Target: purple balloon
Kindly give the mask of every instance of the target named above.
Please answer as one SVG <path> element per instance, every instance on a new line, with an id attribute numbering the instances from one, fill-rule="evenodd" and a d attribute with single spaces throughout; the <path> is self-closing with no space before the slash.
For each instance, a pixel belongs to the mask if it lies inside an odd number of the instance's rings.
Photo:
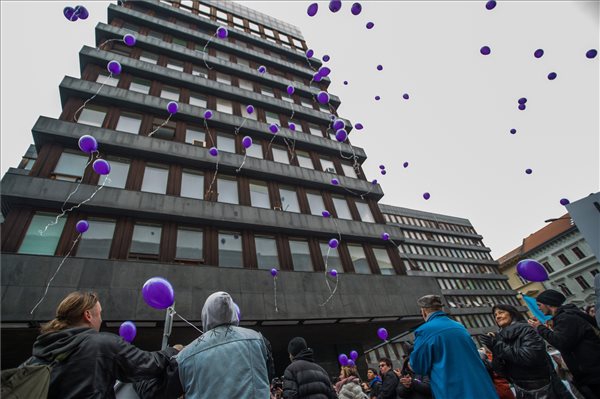
<path id="1" fill-rule="evenodd" d="M 354 127 L 358 130 L 362 130 L 363 129 L 363 125 L 360 123 L 356 123 Z"/>
<path id="2" fill-rule="evenodd" d="M 170 101 L 167 105 L 167 111 L 171 114 L 176 114 L 178 111 L 178 103 L 174 101 Z"/>
<path id="3" fill-rule="evenodd" d="M 348 85 L 348 81 L 344 81 L 343 83 L 344 85 Z"/>
<path id="4" fill-rule="evenodd" d="M 78 145 L 81 150 L 86 153 L 91 153 L 95 151 L 97 151 L 98 145 L 96 140 L 93 136 L 87 135 L 82 135 L 78 141 Z"/>
<path id="5" fill-rule="evenodd" d="M 328 55 L 324 55 L 322 58 L 323 62 L 328 62 L 330 60 L 330 56 Z"/>
<path id="6" fill-rule="evenodd" d="M 110 165 L 106 160 L 102 159 L 97 159 L 97 160 L 93 162 L 93 169 L 97 174 L 101 175 L 105 175 L 109 174 L 111 169 Z"/>
<path id="7" fill-rule="evenodd" d="M 526 109 L 526 105 L 524 104 L 519 104 L 518 107 L 519 110 L 524 110 Z"/>
<path id="8" fill-rule="evenodd" d="M 205 120 L 206 118 L 207 120 L 212 118 L 213 114 L 214 113 L 210 110 L 206 110 L 203 115 Z"/>
<path id="9" fill-rule="evenodd" d="M 318 11 L 318 3 L 313 3 L 308 6 L 307 11 L 308 16 L 312 17 L 316 15 Z"/>
<path id="10" fill-rule="evenodd" d="M 75 14 L 75 9 L 72 7 L 70 7 L 68 6 L 63 9 L 63 14 L 67 20 L 74 21 L 78 19 L 77 15 L 76 17 Z"/>
<path id="11" fill-rule="evenodd" d="M 290 122 L 288 124 L 288 128 L 293 131 L 297 130 L 296 129 L 296 125 L 294 123 Z"/>
<path id="12" fill-rule="evenodd" d="M 491 10 L 495 8 L 496 6 L 496 2 L 495 0 L 491 0 L 486 3 L 486 8 L 487 10 Z"/>
<path id="13" fill-rule="evenodd" d="M 408 162 L 404 162 L 403 165 L 404 168 L 406 168 L 410 165 L 409 164 Z"/>
<path id="14" fill-rule="evenodd" d="M 380 171 L 381 175 L 386 175 L 387 171 L 384 169 Z"/>
<path id="15" fill-rule="evenodd" d="M 337 141 L 342 142 L 343 142 L 347 139 L 348 135 L 346 131 L 343 129 L 338 129 L 335 136 Z"/>
<path id="16" fill-rule="evenodd" d="M 329 96 L 330 95 L 326 92 L 322 91 L 317 94 L 317 99 L 319 103 L 324 104 L 328 103 L 330 99 Z"/>
<path id="17" fill-rule="evenodd" d="M 235 302 L 233 303 L 236 311 L 236 314 L 239 322 L 241 319 L 241 312 L 239 307 Z"/>
<path id="18" fill-rule="evenodd" d="M 318 82 L 320 82 L 321 81 L 323 77 L 317 72 L 316 71 L 313 75 L 313 81 Z"/>
<path id="19" fill-rule="evenodd" d="M 128 46 L 130 47 L 135 45 L 137 40 L 135 36 L 131 34 L 125 34 L 123 38 L 123 42 Z"/>
<path id="20" fill-rule="evenodd" d="M 331 184 L 333 185 L 337 185 L 335 186 L 339 185 L 339 180 L 336 178 L 332 178 L 331 180 Z"/>
<path id="21" fill-rule="evenodd" d="M 338 273 L 336 269 L 332 269 L 329 273 L 332 277 L 336 277 L 338 274 Z"/>
<path id="22" fill-rule="evenodd" d="M 560 204 L 564 206 L 568 205 L 569 203 L 570 205 L 570 201 L 566 198 L 562 198 L 561 200 L 560 198 Z"/>
<path id="23" fill-rule="evenodd" d="M 339 243 L 339 241 L 335 238 L 333 238 L 329 240 L 328 244 L 330 248 L 334 249 L 338 247 Z"/>
<path id="24" fill-rule="evenodd" d="M 259 65 L 258 71 L 259 73 L 264 74 L 266 72 L 267 68 L 265 66 L 261 65 L 260 67 Z"/>
<path id="25" fill-rule="evenodd" d="M 331 69 L 325 66 L 323 66 L 318 70 L 318 74 L 322 76 L 322 77 L 326 77 L 327 76 L 331 73 Z"/>
<path id="26" fill-rule="evenodd" d="M 425 200 L 429 200 L 430 198 L 431 197 L 429 192 L 425 192 L 423 195 L 423 197 Z"/>
<path id="27" fill-rule="evenodd" d="M 403 97 L 403 99 L 407 100 L 409 99 L 409 95 L 408 93 L 404 93 L 402 97 Z"/>
<path id="28" fill-rule="evenodd" d="M 348 361 L 349 360 L 347 355 L 343 354 L 341 354 L 338 356 L 338 360 L 339 362 L 342 366 L 346 366 Z"/>
<path id="29" fill-rule="evenodd" d="M 379 165 L 379 169 L 383 169 L 381 170 L 385 169 L 385 165 Z"/>
<path id="30" fill-rule="evenodd" d="M 377 330 L 377 334 L 380 339 L 385 340 L 388 338 L 388 333 L 386 329 L 382 327 Z"/>
<path id="31" fill-rule="evenodd" d="M 332 127 L 334 130 L 344 129 L 345 127 L 345 123 L 343 120 L 339 119 L 335 119 L 333 122 Z"/>
<path id="32" fill-rule="evenodd" d="M 274 124 L 270 124 L 269 129 L 271 133 L 275 134 L 279 132 L 279 128 L 278 125 Z"/>
<path id="33" fill-rule="evenodd" d="M 555 72 L 550 72 L 552 73 L 549 73 L 547 77 L 549 80 L 553 80 L 556 79 L 557 75 Z"/>
<path id="34" fill-rule="evenodd" d="M 383 66 L 381 65 L 377 65 L 377 70 L 379 71 L 383 70 Z"/>
<path id="35" fill-rule="evenodd" d="M 174 291 L 169 281 L 161 277 L 154 277 L 147 280 L 142 287 L 142 294 L 143 298 L 148 305 L 156 309 L 165 309 L 173 305 L 174 301 Z"/>
<path id="36" fill-rule="evenodd" d="M 88 18 L 89 17 L 89 13 L 87 9 L 83 6 L 81 5 L 77 5 L 75 8 L 74 13 L 79 19 L 84 20 Z"/>
<path id="37" fill-rule="evenodd" d="M 357 359 L 359 355 L 357 351 L 353 350 L 350 353 L 350 357 L 352 360 L 356 360 Z"/>
<path id="38" fill-rule="evenodd" d="M 388 241 L 390 237 L 389 233 L 385 232 L 381 234 L 381 239 L 385 241 Z"/>
<path id="39" fill-rule="evenodd" d="M 252 138 L 248 136 L 244 136 L 246 137 L 243 137 L 242 142 L 243 147 L 247 149 L 248 148 L 253 144 L 252 139 Z"/>
<path id="40" fill-rule="evenodd" d="M 227 28 L 223 27 L 218 27 L 220 28 L 217 28 L 216 34 L 219 38 L 224 39 L 228 37 L 228 32 Z"/>
<path id="41" fill-rule="evenodd" d="M 137 331 L 136 327 L 134 323 L 130 321 L 126 321 L 121 324 L 121 325 L 119 329 L 119 335 L 126 341 L 130 343 L 133 341 L 136 335 Z"/>
<path id="42" fill-rule="evenodd" d="M 349 359 L 347 363 L 347 366 L 350 367 L 354 367 L 355 365 L 355 364 L 354 360 L 350 359 Z"/>
<path id="43" fill-rule="evenodd" d="M 118 75 L 121 73 L 122 69 L 121 65 L 118 61 L 114 60 L 111 60 L 107 65 L 107 70 L 111 73 L 117 75 Z"/>
<path id="44" fill-rule="evenodd" d="M 539 59 L 540 58 L 544 55 L 544 50 L 542 49 L 538 49 L 534 51 L 534 57 Z"/>
<path id="45" fill-rule="evenodd" d="M 248 105 L 246 108 L 246 110 L 248 114 L 252 114 L 254 112 L 254 108 L 253 105 Z"/>
<path id="46" fill-rule="evenodd" d="M 532 169 L 528 168 L 525 170 L 526 175 L 527 174 L 532 174 Z"/>
<path id="47" fill-rule="evenodd" d="M 209 150 L 209 154 L 214 157 L 216 157 L 218 154 L 218 149 L 215 147 L 211 147 Z"/>
<path id="48" fill-rule="evenodd" d="M 586 52 L 586 56 L 588 59 L 592 59 L 596 57 L 598 53 L 599 52 L 595 49 L 591 49 Z"/>
<path id="49" fill-rule="evenodd" d="M 89 222 L 86 220 L 81 220 L 76 223 L 76 231 L 81 234 L 86 232 L 89 228 Z"/>
<path id="50" fill-rule="evenodd" d="M 306 57 L 308 58 L 312 58 L 314 54 L 314 51 L 312 49 L 308 49 L 306 53 Z"/>
<path id="51" fill-rule="evenodd" d="M 272 268 L 270 272 L 270 273 L 273 277 L 277 276 L 278 272 L 276 268 Z"/>
<path id="52" fill-rule="evenodd" d="M 374 23 L 373 22 L 369 22 L 366 24 L 366 28 L 370 30 L 371 29 L 374 27 Z"/>
<path id="53" fill-rule="evenodd" d="M 377 185 L 378 183 L 377 179 L 373 179 L 375 180 L 372 180 L 371 184 L 373 185 Z"/>
<path id="54" fill-rule="evenodd" d="M 288 85 L 287 90 L 286 90 L 288 94 L 288 95 L 292 96 L 295 91 L 295 88 L 291 85 Z"/>
<path id="55" fill-rule="evenodd" d="M 356 16 L 360 14 L 362 10 L 362 7 L 360 3 L 356 2 L 351 7 L 351 13 Z"/>
<path id="56" fill-rule="evenodd" d="M 481 47 L 480 52 L 483 55 L 488 55 L 492 52 L 491 51 L 490 47 L 486 46 L 482 46 L 484 47 Z"/>
<path id="57" fill-rule="evenodd" d="M 527 102 L 527 98 L 523 97 L 519 99 L 518 102 L 520 104 L 525 104 Z"/>
<path id="58" fill-rule="evenodd" d="M 529 259 L 525 259 L 518 262 L 517 267 L 517 273 L 523 278 L 529 281 L 538 282 L 548 281 L 549 277 L 545 267 L 535 260 Z"/>
<path id="59" fill-rule="evenodd" d="M 378 101 L 382 98 L 378 95 L 376 97 L 375 95 L 375 100 Z"/>
<path id="60" fill-rule="evenodd" d="M 340 0 L 331 0 L 329 3 L 329 7 L 330 11 L 334 13 L 338 12 L 341 8 L 342 4 L 342 1 Z"/>
<path id="61" fill-rule="evenodd" d="M 331 216 L 329 211 L 325 210 L 326 211 L 322 211 L 322 216 L 328 218 Z"/>
<path id="62" fill-rule="evenodd" d="M 512 128 L 514 129 L 510 129 L 510 133 L 512 134 L 516 134 L 517 130 L 516 132 L 516 129 Z"/>

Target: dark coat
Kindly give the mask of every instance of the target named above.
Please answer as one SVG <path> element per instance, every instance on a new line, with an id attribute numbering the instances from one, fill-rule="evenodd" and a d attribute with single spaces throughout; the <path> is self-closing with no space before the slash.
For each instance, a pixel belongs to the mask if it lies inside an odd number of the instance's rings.
<path id="1" fill-rule="evenodd" d="M 383 375 L 383 380 L 377 399 L 396 399 L 396 390 L 399 380 L 393 370 L 389 370 L 386 374 Z"/>
<path id="2" fill-rule="evenodd" d="M 72 398 L 83 399 L 114 399 L 115 395 L 113 387 L 117 379 L 124 382 L 131 382 L 160 376 L 169 364 L 169 358 L 178 352 L 173 348 L 168 348 L 164 351 L 154 352 L 143 351 L 128 343 L 118 336 L 110 333 L 100 333 L 91 328 L 84 327 L 80 328 L 72 328 L 40 335 L 36 340 L 33 347 L 32 359 L 33 363 L 50 363 L 57 355 L 68 352 L 68 357 L 52 368 L 48 398 L 67 399 Z"/>
<path id="3" fill-rule="evenodd" d="M 538 333 L 551 345 L 560 351 L 567 366 L 573 375 L 575 385 L 593 385 L 600 384 L 600 339 L 594 330 L 596 324 L 594 319 L 580 310 L 574 305 L 568 304 L 560 307 L 553 318 L 553 330 L 543 325 L 537 327 Z"/>
<path id="4" fill-rule="evenodd" d="M 408 357 L 404 362 L 401 372 L 401 376 L 410 375 L 412 379 L 410 387 L 405 387 L 399 380 L 396 391 L 398 399 L 430 399 L 434 397 L 431 390 L 429 377 L 427 376 L 416 375 L 408 366 Z"/>
<path id="5" fill-rule="evenodd" d="M 283 399 L 335 399 L 336 395 L 328 375 L 326 371 L 320 366 L 314 362 L 313 353 L 312 349 L 308 349 L 302 350 L 299 354 L 295 356 L 292 362 L 286 369 L 284 373 L 283 388 Z"/>
<path id="6" fill-rule="evenodd" d="M 368 394 L 370 398 L 377 398 L 378 395 L 381 388 L 382 382 L 381 377 L 377 376 L 368 382 L 370 390 Z"/>

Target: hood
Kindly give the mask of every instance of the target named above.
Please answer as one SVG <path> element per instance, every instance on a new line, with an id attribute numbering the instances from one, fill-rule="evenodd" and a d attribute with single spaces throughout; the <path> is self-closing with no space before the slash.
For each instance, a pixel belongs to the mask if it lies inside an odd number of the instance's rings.
<path id="1" fill-rule="evenodd" d="M 39 336 L 34 343 L 32 351 L 33 356 L 44 360 L 51 361 L 58 355 L 62 353 L 69 352 L 76 348 L 80 343 L 92 334 L 98 334 L 98 332 L 91 328 L 87 327 L 79 327 L 75 328 L 71 328 L 55 332 L 46 333 Z"/>
<path id="2" fill-rule="evenodd" d="M 375 383 L 380 382 L 382 382 L 381 378 L 378 375 L 376 376 L 369 382 L 369 386 L 372 387 Z"/>
<path id="3" fill-rule="evenodd" d="M 595 327 L 598 327 L 596 320 L 596 319 L 579 309 L 576 305 L 572 304 L 567 304 L 560 307 L 559 308 L 557 314 L 560 312 L 563 312 L 568 314 L 572 314 L 582 318 L 583 319 L 590 324 Z"/>
<path id="4" fill-rule="evenodd" d="M 293 359 L 293 361 L 299 360 L 303 360 L 311 362 L 314 362 L 314 354 L 312 349 L 310 348 L 306 348 L 299 352 Z"/>
<path id="5" fill-rule="evenodd" d="M 206 300 L 201 313 L 203 331 L 206 332 L 220 325 L 238 325 L 239 321 L 233 300 L 229 294 L 221 291 L 211 294 Z"/>

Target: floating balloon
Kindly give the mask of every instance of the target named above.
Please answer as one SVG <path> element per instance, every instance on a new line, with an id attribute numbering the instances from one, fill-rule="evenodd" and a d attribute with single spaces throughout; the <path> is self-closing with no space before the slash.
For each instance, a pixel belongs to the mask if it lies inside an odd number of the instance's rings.
<path id="1" fill-rule="evenodd" d="M 345 128 L 345 123 L 343 120 L 339 119 L 335 119 L 332 125 L 332 128 L 337 131 L 337 130 Z"/>
<path id="2" fill-rule="evenodd" d="M 347 355 L 343 354 L 341 354 L 338 356 L 338 360 L 339 362 L 342 366 L 346 366 L 348 361 L 349 360 Z"/>
<path id="3" fill-rule="evenodd" d="M 75 21 L 79 18 L 76 16 L 75 15 L 75 9 L 72 7 L 71 7 L 68 6 L 63 9 L 63 15 L 70 21 Z"/>
<path id="4" fill-rule="evenodd" d="M 388 333 L 386 329 L 382 327 L 377 330 L 377 334 L 380 339 L 385 340 L 388 338 Z"/>
<path id="5" fill-rule="evenodd" d="M 344 85 L 348 85 L 348 81 L 344 81 L 343 83 Z"/>
<path id="6" fill-rule="evenodd" d="M 85 233 L 89 228 L 89 222 L 86 220 L 81 220 L 76 223 L 76 231 L 81 234 Z"/>
<path id="7" fill-rule="evenodd" d="M 259 73 L 264 74 L 266 71 L 267 70 L 265 66 L 261 65 L 260 67 L 259 65 L 258 71 Z"/>
<path id="8" fill-rule="evenodd" d="M 333 185 L 337 185 L 335 186 L 339 185 L 339 180 L 335 178 L 332 178 L 331 180 L 331 184 Z"/>
<path id="9" fill-rule="evenodd" d="M 363 129 L 363 125 L 360 123 L 356 123 L 354 127 L 358 130 L 362 130 Z"/>
<path id="10" fill-rule="evenodd" d="M 169 281 L 161 277 L 154 277 L 147 280 L 142 287 L 142 294 L 143 298 L 148 305 L 156 309 L 165 309 L 173 305 L 174 301 L 174 291 Z"/>
<path id="11" fill-rule="evenodd" d="M 539 59 L 540 58 L 544 55 L 544 50 L 542 49 L 538 49 L 534 51 L 534 57 Z"/>
<path id="12" fill-rule="evenodd" d="M 491 10 L 495 8 L 496 6 L 496 2 L 495 0 L 491 0 L 486 3 L 486 8 L 487 10 Z"/>
<path id="13" fill-rule="evenodd" d="M 136 335 L 137 331 L 136 327 L 134 323 L 130 321 L 126 321 L 121 324 L 121 325 L 119 329 L 119 335 L 126 341 L 130 343 L 133 341 Z"/>
<path id="14" fill-rule="evenodd" d="M 306 57 L 308 58 L 312 58 L 314 54 L 314 51 L 312 49 L 308 49 L 306 53 Z"/>
<path id="15" fill-rule="evenodd" d="M 252 114 L 254 112 L 254 108 L 253 105 L 248 105 L 246 108 L 246 110 L 248 114 Z"/>
<path id="16" fill-rule="evenodd" d="M 295 88 L 291 85 L 288 85 L 287 89 L 286 90 L 288 94 L 288 95 L 292 96 L 295 91 Z"/>
<path id="17" fill-rule="evenodd" d="M 131 34 L 125 34 L 123 38 L 123 42 L 126 43 L 124 44 L 130 47 L 135 45 L 137 40 L 135 36 Z"/>
<path id="18" fill-rule="evenodd" d="M 313 75 L 313 81 L 318 82 L 320 82 L 321 81 L 323 77 L 317 72 L 316 71 Z"/>
<path id="19" fill-rule="evenodd" d="M 207 120 L 212 118 L 213 114 L 214 113 L 210 110 L 206 110 L 203 115 L 205 120 L 206 118 Z"/>
<path id="20" fill-rule="evenodd" d="M 338 12 L 341 8 L 342 4 L 342 1 L 340 0 L 331 0 L 329 3 L 329 7 L 330 11 L 334 13 Z"/>
<path id="21" fill-rule="evenodd" d="M 219 38 L 223 39 L 227 38 L 228 34 L 228 32 L 227 28 L 223 27 L 219 27 L 218 29 L 217 27 L 216 33 Z"/>
<path id="22" fill-rule="evenodd" d="M 378 183 L 377 179 L 375 179 L 370 183 L 373 185 L 377 185 Z"/>
<path id="23" fill-rule="evenodd" d="M 325 66 L 321 66 L 323 67 L 319 68 L 318 73 L 320 75 L 323 77 L 325 77 L 329 75 L 331 71 L 331 69 Z"/>
<path id="24" fill-rule="evenodd" d="M 308 16 L 312 17 L 316 15 L 318 11 L 318 3 L 313 3 L 308 6 L 307 11 Z"/>
<path id="25" fill-rule="evenodd" d="M 109 174 L 111 169 L 110 165 L 106 160 L 102 159 L 98 159 L 94 161 L 93 165 L 93 169 L 97 174 L 101 175 L 105 175 Z"/>
<path id="26" fill-rule="evenodd" d="M 167 104 L 167 110 L 170 114 L 174 114 L 178 112 L 178 103 L 174 101 L 172 101 Z"/>
<path id="27" fill-rule="evenodd" d="M 560 198 L 560 204 L 564 206 L 568 205 L 569 203 L 570 205 L 570 201 L 566 198 L 562 198 L 561 200 Z"/>
<path id="28" fill-rule="evenodd" d="M 330 56 L 328 55 L 324 55 L 322 58 L 323 62 L 328 62 L 330 60 Z"/>
<path id="29" fill-rule="evenodd" d="M 270 272 L 270 273 L 273 277 L 277 276 L 278 272 L 279 271 L 275 268 L 272 268 Z"/>
<path id="30" fill-rule="evenodd" d="M 383 175 L 386 175 L 387 171 L 384 169 L 379 172 Z"/>
<path id="31" fill-rule="evenodd" d="M 108 63 L 107 68 L 108 71 L 113 74 L 118 75 L 120 74 L 122 69 L 121 65 L 118 61 L 114 60 L 113 60 Z"/>
<path id="32" fill-rule="evenodd" d="M 216 157 L 218 154 L 218 149 L 215 147 L 211 147 L 209 150 L 209 154 L 214 157 Z"/>
<path id="33" fill-rule="evenodd" d="M 347 363 L 347 366 L 350 367 L 354 367 L 355 365 L 355 364 L 354 360 L 350 359 L 349 359 Z"/>
<path id="34" fill-rule="evenodd" d="M 81 5 L 77 5 L 75 8 L 74 13 L 79 19 L 84 20 L 88 18 L 89 17 L 89 13 L 87 9 L 83 6 Z"/>
<path id="35" fill-rule="evenodd" d="M 293 131 L 297 130 L 296 129 L 296 125 L 294 123 L 290 122 L 288 124 L 288 128 Z"/>
<path id="36" fill-rule="evenodd" d="M 369 22 L 366 24 L 366 28 L 370 30 L 371 29 L 374 27 L 374 23 L 373 22 Z"/>
<path id="37" fill-rule="evenodd" d="M 406 168 L 410 165 L 409 164 L 408 162 L 404 162 L 403 165 L 404 168 Z"/>
<path id="38" fill-rule="evenodd" d="M 586 56 L 588 59 L 592 59 L 596 57 L 598 53 L 596 49 L 591 49 L 586 52 Z"/>
<path id="39" fill-rule="evenodd" d="M 526 105 L 524 104 L 519 104 L 518 107 L 519 110 L 524 110 L 526 109 Z"/>
<path id="40" fill-rule="evenodd" d="M 252 138 L 248 136 L 244 136 L 246 137 L 243 137 L 242 142 L 243 147 L 247 149 L 248 148 L 253 144 L 252 139 Z"/>
<path id="41" fill-rule="evenodd" d="M 532 174 L 532 169 L 529 168 L 525 170 L 525 173 L 528 174 Z"/>
<path id="42" fill-rule="evenodd" d="M 423 198 L 426 200 L 429 200 L 430 198 L 430 193 L 426 192 L 423 194 Z"/>
<path id="43" fill-rule="evenodd" d="M 330 248 L 334 249 L 338 247 L 339 243 L 339 241 L 337 239 L 333 238 L 331 239 L 330 239 L 328 244 Z"/>
<path id="44" fill-rule="evenodd" d="M 516 129 L 512 128 L 514 129 L 510 129 L 510 133 L 512 134 L 516 134 L 517 130 L 516 132 Z"/>
<path id="45" fill-rule="evenodd" d="M 391 238 L 390 237 L 389 233 L 388 233 L 385 232 L 381 234 L 381 239 L 385 241 L 387 241 Z"/>
<path id="46" fill-rule="evenodd" d="M 527 102 L 527 98 L 526 98 L 523 97 L 519 99 L 518 102 L 520 104 L 525 104 Z"/>
<path id="47" fill-rule="evenodd" d="M 86 153 L 91 153 L 95 151 L 97 151 L 98 145 L 96 140 L 93 136 L 87 135 L 82 135 L 78 141 L 78 145 L 81 150 Z"/>
<path id="48" fill-rule="evenodd" d="M 377 67 L 376 67 L 378 71 L 379 71 L 383 70 L 383 66 L 381 65 L 377 65 Z"/>
<path id="49" fill-rule="evenodd" d="M 484 47 L 481 47 L 480 52 L 483 55 L 488 55 L 492 52 L 491 51 L 490 47 L 486 46 L 482 46 Z"/>
<path id="50" fill-rule="evenodd" d="M 329 211 L 325 210 L 326 211 L 322 211 L 322 216 L 328 218 L 331 216 Z"/>
<path id="51" fill-rule="evenodd" d="M 336 136 L 336 140 L 340 142 L 344 142 L 347 138 L 348 136 L 347 132 L 343 129 L 339 129 L 336 133 L 335 138 Z"/>
<path id="52" fill-rule="evenodd" d="M 547 77 L 549 80 L 553 80 L 556 79 L 557 75 L 555 72 L 550 72 L 552 73 L 549 73 Z"/>
<path id="53" fill-rule="evenodd" d="M 353 350 L 350 353 L 350 357 L 352 360 L 356 360 L 357 359 L 359 355 L 357 351 Z"/>
<path id="54" fill-rule="evenodd" d="M 385 169 L 385 165 L 381 164 L 383 165 L 379 165 L 379 169 L 383 169 L 381 170 Z"/>
<path id="55" fill-rule="evenodd" d="M 356 2 L 351 7 L 351 13 L 356 16 L 360 14 L 362 10 L 362 7 L 360 3 Z"/>
<path id="56" fill-rule="evenodd" d="M 336 269 L 332 269 L 329 273 L 332 277 L 336 277 L 338 274 L 338 273 Z"/>
<path id="57" fill-rule="evenodd" d="M 279 126 L 276 124 L 272 124 L 274 123 L 270 124 L 269 129 L 271 133 L 275 134 L 279 132 Z"/>
<path id="58" fill-rule="evenodd" d="M 326 92 L 322 91 L 317 94 L 317 99 L 319 103 L 324 104 L 328 103 L 330 99 L 329 94 Z"/>
<path id="59" fill-rule="evenodd" d="M 518 262 L 517 267 L 517 272 L 520 276 L 529 281 L 538 282 L 542 282 L 548 280 L 549 278 L 548 274 L 544 266 L 535 260 L 529 259 L 525 259 Z"/>
<path id="60" fill-rule="evenodd" d="M 403 99 L 407 100 L 409 99 L 409 95 L 408 93 L 404 93 L 402 97 L 403 97 Z"/>
<path id="61" fill-rule="evenodd" d="M 378 95 L 376 97 L 375 95 L 375 100 L 378 101 L 382 98 Z"/>

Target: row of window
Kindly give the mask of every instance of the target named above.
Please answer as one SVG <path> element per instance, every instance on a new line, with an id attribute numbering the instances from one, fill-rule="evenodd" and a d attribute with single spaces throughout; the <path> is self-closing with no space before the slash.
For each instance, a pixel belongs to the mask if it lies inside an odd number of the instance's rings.
<path id="1" fill-rule="evenodd" d="M 17 252 L 22 254 L 55 255 L 66 222 L 64 218 L 59 219 L 57 224 L 49 227 L 45 233 L 41 234 L 45 227 L 55 220 L 56 215 L 41 212 L 37 212 L 33 217 L 28 227 L 24 238 Z M 109 259 L 117 221 L 114 219 L 104 219 L 88 218 L 89 230 L 80 237 L 74 256 L 86 258 Z M 135 222 L 128 252 L 128 259 L 157 260 L 160 254 L 163 237 L 163 225 L 158 223 Z M 356 243 L 344 243 L 335 249 L 330 248 L 327 241 L 319 241 L 320 254 L 314 254 L 322 257 L 329 269 L 335 269 L 342 274 L 345 270 L 340 257 L 339 250 L 345 247 L 350 255 L 352 267 L 345 268 L 359 274 L 373 274 L 373 265 L 369 264 L 363 245 Z M 204 247 L 210 245 L 205 238 L 203 228 L 194 226 L 177 226 L 176 247 L 173 261 L 178 262 L 204 264 Z M 218 252 L 218 266 L 240 268 L 244 268 L 244 260 L 250 254 L 243 254 L 243 240 L 252 240 L 238 231 L 219 231 L 216 237 Z M 282 255 L 278 250 L 276 236 L 255 234 L 253 238 L 253 247 L 258 268 L 268 270 L 279 267 Z M 310 244 L 307 239 L 290 237 L 286 242 L 289 248 L 294 271 L 315 271 L 315 266 L 312 261 Z M 389 275 L 396 274 L 386 249 L 382 247 L 371 247 L 381 274 Z"/>
<path id="2" fill-rule="evenodd" d="M 483 252 L 470 250 L 450 248 L 407 244 L 401 243 L 402 253 L 423 255 L 440 256 L 458 258 L 476 259 L 487 260 L 492 260 L 491 255 L 487 252 Z"/>
<path id="3" fill-rule="evenodd" d="M 492 307 L 498 304 L 509 304 L 515 306 L 521 306 L 521 305 L 515 296 L 498 296 L 488 295 L 484 296 L 476 295 L 466 295 L 462 296 L 452 295 L 446 295 L 445 297 L 448 304 L 451 308 L 462 308 L 485 307 Z"/>
<path id="4" fill-rule="evenodd" d="M 457 236 L 433 233 L 425 231 L 416 231 L 408 229 L 402 229 L 403 233 L 410 238 L 414 239 L 430 241 L 434 241 L 466 245 L 475 246 L 484 246 L 481 240 L 474 239 Z"/>
<path id="5" fill-rule="evenodd" d="M 509 290 L 511 289 L 509 285 L 506 281 L 502 280 L 493 280 L 471 279 L 458 279 L 436 278 L 437 281 L 441 289 L 456 290 Z"/>
<path id="6" fill-rule="evenodd" d="M 577 283 L 580 289 L 584 291 L 592 288 L 594 284 L 594 279 L 597 274 L 600 273 L 600 270 L 596 269 L 592 269 L 589 274 L 589 279 L 584 275 L 575 276 L 574 279 Z M 564 283 L 558 285 L 558 287 L 562 292 L 565 296 L 569 297 L 574 295 L 571 289 Z M 523 279 L 520 280 L 523 281 Z"/>
<path id="7" fill-rule="evenodd" d="M 468 264 L 445 262 L 437 262 L 417 260 L 411 260 L 409 264 L 412 270 L 422 271 L 437 272 L 469 273 L 476 274 L 499 274 L 496 267 L 489 265 Z"/>
<path id="8" fill-rule="evenodd" d="M 464 325 L 467 329 L 478 328 L 491 327 L 496 325 L 493 315 L 489 314 L 474 314 L 470 315 L 453 315 L 454 319 Z"/>
<path id="9" fill-rule="evenodd" d="M 432 228 L 458 232 L 468 233 L 473 234 L 477 234 L 474 228 L 467 226 L 436 221 L 406 216 L 403 216 L 391 214 L 384 214 L 384 218 L 385 218 L 387 222 L 394 223 L 416 226 Z"/>
<path id="10" fill-rule="evenodd" d="M 587 256 L 578 246 L 574 246 L 559 254 L 555 254 L 553 257 L 549 257 L 549 259 L 541 262 L 549 274 L 550 273 L 554 272 L 557 264 L 555 260 L 557 258 L 562 264 L 562 266 L 568 266 L 573 263 L 573 255 L 575 258 L 575 263 L 579 260 L 583 259 Z M 551 265 L 554 264 L 554 267 Z"/>

